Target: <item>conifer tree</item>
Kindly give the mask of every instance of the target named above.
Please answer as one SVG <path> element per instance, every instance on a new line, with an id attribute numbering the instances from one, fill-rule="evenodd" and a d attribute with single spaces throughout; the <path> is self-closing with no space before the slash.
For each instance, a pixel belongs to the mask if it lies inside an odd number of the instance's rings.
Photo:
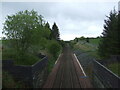
<path id="1" fill-rule="evenodd" d="M 60 36 L 58 27 L 55 22 L 52 27 L 52 30 L 51 35 L 52 39 L 59 40 L 60 40 L 59 34 Z"/>
<path id="2" fill-rule="evenodd" d="M 110 12 L 109 17 L 108 15 L 106 20 L 104 20 L 105 24 L 104 25 L 104 29 L 102 35 L 103 35 L 102 38 L 101 43 L 99 45 L 99 55 L 103 57 L 110 57 L 108 56 L 113 55 L 120 54 L 119 44 L 120 46 L 119 42 L 120 44 L 119 38 L 120 38 L 119 34 L 120 36 L 120 30 L 118 28 L 118 23 L 119 23 L 118 19 L 118 15 L 116 11 L 115 12 L 115 8 L 114 10 Z"/>

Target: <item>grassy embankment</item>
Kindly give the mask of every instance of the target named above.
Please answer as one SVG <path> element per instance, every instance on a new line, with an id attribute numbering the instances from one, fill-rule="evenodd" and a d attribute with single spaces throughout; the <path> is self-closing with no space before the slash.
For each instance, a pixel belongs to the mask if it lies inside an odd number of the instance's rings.
<path id="1" fill-rule="evenodd" d="M 35 54 L 31 53 L 23 53 L 25 54 L 21 56 L 19 53 L 20 52 L 18 52 L 13 48 L 12 47 L 10 43 L 9 44 L 10 40 L 2 40 L 2 48 L 3 46 L 2 53 L 2 60 L 14 60 L 14 63 L 18 65 L 31 65 L 40 60 L 40 58 L 38 58 Z"/>
<path id="2" fill-rule="evenodd" d="M 3 40 L 1 41 L 2 43 L 1 48 L 2 56 L 2 60 L 14 60 L 15 62 L 15 64 L 22 65 L 31 65 L 40 60 L 40 58 L 38 56 L 39 53 L 41 53 L 47 56 L 51 59 L 56 59 L 59 54 L 61 51 L 61 45 L 59 45 L 56 41 L 52 40 L 51 41 L 47 41 L 45 48 L 40 48 L 42 47 L 35 45 L 37 46 L 31 46 L 26 54 L 25 52 L 24 55 L 20 57 L 21 60 L 17 60 L 15 59 L 19 59 L 18 57 L 20 56 L 19 52 L 18 52 L 13 48 L 12 47 L 9 40 Z M 57 49 L 58 47 L 58 50 L 55 50 Z M 3 45 L 3 50 L 2 48 Z M 53 54 L 55 53 L 56 55 Z M 55 47 L 56 49 L 54 49 Z M 51 50 L 52 49 L 54 50 Z"/>
<path id="3" fill-rule="evenodd" d="M 98 54 L 98 50 L 97 52 L 98 48 L 98 47 L 100 39 L 101 38 L 92 38 L 94 39 L 89 39 L 89 43 L 86 42 L 86 40 L 80 40 L 75 44 L 74 45 L 74 50 L 78 50 L 78 49 L 82 51 L 83 52 L 87 53 L 92 56 L 96 58 L 96 59 L 100 59 L 99 55 Z"/>
<path id="4" fill-rule="evenodd" d="M 2 60 L 13 60 L 16 65 L 32 65 L 36 63 L 36 62 L 42 60 L 36 55 L 40 53 L 41 53 L 47 56 L 48 58 L 48 63 L 46 67 L 47 72 L 49 72 L 46 74 L 49 74 L 54 66 L 55 62 L 57 59 L 62 50 L 62 48 L 60 44 L 56 41 L 52 40 L 47 42 L 46 44 L 46 48 L 40 49 L 42 48 L 35 46 L 37 47 L 31 47 L 33 48 L 28 51 L 30 52 L 26 54 L 25 52 L 24 55 L 24 56 L 19 59 L 21 60 L 16 60 L 18 59 L 17 56 L 19 56 L 19 52 L 17 55 L 16 49 L 15 51 L 11 46 L 9 42 L 9 40 L 4 40 L 2 41 L 1 42 L 1 46 Z M 14 81 L 13 77 L 8 74 L 7 72 L 3 71 L 4 80 L 3 78 L 4 83 L 4 87 L 11 87 L 15 86 L 15 88 L 22 87 L 22 88 L 25 86 L 20 84 L 25 84 L 20 81 L 18 82 Z M 9 84 L 7 83 L 12 82 Z M 3 50 L 2 48 L 3 45 Z"/>
<path id="5" fill-rule="evenodd" d="M 100 38 L 91 38 L 90 40 L 89 38 L 89 43 L 88 43 L 84 40 L 78 41 L 78 42 L 74 44 L 74 50 L 78 50 L 78 49 L 84 53 L 86 53 L 90 55 L 90 56 L 95 58 L 96 60 L 100 60 L 101 59 L 99 55 L 98 54 L 98 46 L 100 42 Z M 114 73 L 119 76 L 120 76 L 119 69 L 118 68 L 120 67 L 120 63 L 110 63 L 112 64 L 108 64 L 106 67 L 112 71 Z M 72 41 L 73 43 L 75 42 L 73 41 Z"/>
<path id="6" fill-rule="evenodd" d="M 20 57 L 18 56 L 20 56 L 18 52 L 15 51 L 17 50 L 14 50 L 9 42 L 11 41 L 7 40 L 5 40 L 1 41 L 2 45 L 1 43 L 1 47 L 3 46 L 3 51 L 2 48 L 1 48 L 2 56 L 2 60 L 14 60 L 14 63 L 17 65 L 32 65 L 36 63 L 36 62 L 41 60 L 38 56 L 39 53 L 43 53 L 42 54 L 47 56 L 48 58 L 48 64 L 47 66 L 48 72 L 51 72 L 52 69 L 55 63 L 55 62 L 57 59 L 62 50 L 62 47 L 61 46 L 64 42 L 61 41 L 61 43 L 56 42 L 58 41 L 51 40 L 46 42 L 46 46 L 45 47 L 47 48 L 41 48 L 38 46 L 33 46 L 31 50 L 31 47 L 29 51 L 27 52 L 29 53 L 24 53 L 24 55 Z"/>

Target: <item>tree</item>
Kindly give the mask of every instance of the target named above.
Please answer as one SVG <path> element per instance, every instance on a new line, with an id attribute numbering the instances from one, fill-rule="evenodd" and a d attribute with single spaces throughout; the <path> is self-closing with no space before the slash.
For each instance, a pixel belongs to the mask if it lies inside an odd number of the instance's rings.
<path id="1" fill-rule="evenodd" d="M 89 37 L 87 37 L 86 40 L 87 43 L 89 43 Z"/>
<path id="2" fill-rule="evenodd" d="M 60 40 L 59 34 L 60 36 L 58 27 L 55 22 L 54 23 L 52 27 L 51 36 L 51 38 L 56 40 Z"/>
<path id="3" fill-rule="evenodd" d="M 82 36 L 81 35 L 80 40 L 85 40 L 85 38 L 86 37 Z"/>
<path id="4" fill-rule="evenodd" d="M 37 39 L 39 34 L 39 37 L 41 33 L 41 35 L 43 34 L 42 31 L 44 27 L 43 25 L 44 23 L 43 17 L 42 16 L 37 14 L 37 12 L 33 10 L 32 11 L 24 10 L 26 11 L 21 11 L 17 13 L 16 14 L 11 16 L 7 16 L 6 20 L 4 24 L 4 27 L 3 32 L 7 37 L 7 39 L 11 40 L 11 42 L 13 46 L 16 50 L 17 51 L 22 52 L 26 52 L 31 45 L 32 44 L 39 41 L 35 40 Z"/>
<path id="5" fill-rule="evenodd" d="M 49 40 L 51 40 L 51 36 L 50 36 L 52 31 L 51 30 L 49 23 L 48 22 L 45 24 L 45 28 L 48 30 L 49 34 L 50 35 L 47 35 Z"/>
<path id="6" fill-rule="evenodd" d="M 45 26 L 46 28 L 50 29 L 50 26 L 48 22 L 45 24 Z"/>
<path id="7" fill-rule="evenodd" d="M 55 40 L 50 40 L 50 35 L 52 31 L 48 22 L 46 24 L 45 21 L 44 22 L 43 17 L 37 13 L 37 12 L 33 10 L 32 11 L 24 10 L 26 11 L 21 11 L 13 15 L 9 16 L 8 15 L 4 24 L 3 33 L 4 34 L 6 35 L 7 42 L 7 44 L 9 40 L 10 46 L 9 44 L 10 51 L 14 52 L 13 54 L 9 54 L 5 52 L 4 53 L 3 55 L 5 56 L 9 56 L 6 58 L 10 59 L 8 58 L 15 60 L 15 63 L 20 64 L 31 64 L 40 59 L 37 56 L 40 52 L 44 53 L 43 50 L 49 54 L 54 56 L 51 57 L 56 57 L 53 59 L 56 59 L 61 49 L 61 45 Z M 53 30 L 53 32 L 54 38 L 56 34 L 56 38 L 54 39 L 58 39 L 59 35 L 58 33 L 59 33 L 57 26 L 54 25 Z M 51 65 L 51 62 L 54 62 L 49 60 L 49 64 Z M 9 52 L 9 49 L 8 50 Z"/>
<path id="8" fill-rule="evenodd" d="M 118 15 L 116 11 L 115 12 L 115 8 L 114 10 L 110 12 L 109 17 L 108 15 L 106 20 L 104 20 L 105 24 L 104 25 L 104 29 L 102 35 L 103 35 L 102 38 L 101 43 L 99 45 L 99 55 L 102 57 L 109 57 L 111 55 L 120 54 L 120 48 L 119 47 L 120 43 L 120 39 L 119 41 L 120 35 L 119 37 L 120 33 L 120 30 L 118 28 L 118 22 L 119 24 L 118 19 Z"/>
<path id="9" fill-rule="evenodd" d="M 116 47 L 119 47 L 120 45 L 120 10 L 118 13 L 118 46 Z M 118 48 L 118 52 L 120 55 L 120 48 Z"/>
<path id="10" fill-rule="evenodd" d="M 76 42 L 80 41 L 79 40 L 76 36 L 75 41 Z"/>

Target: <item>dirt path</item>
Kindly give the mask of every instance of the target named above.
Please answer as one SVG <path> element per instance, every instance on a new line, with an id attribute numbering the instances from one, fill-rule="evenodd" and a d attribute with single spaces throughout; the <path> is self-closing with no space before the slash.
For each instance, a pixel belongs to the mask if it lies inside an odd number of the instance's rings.
<path id="1" fill-rule="evenodd" d="M 89 81 L 89 80 L 86 75 L 82 69 L 80 65 L 80 62 L 79 64 L 76 57 L 71 51 L 69 45 L 66 45 L 66 46 L 63 51 L 63 52 L 58 59 L 54 67 L 47 80 L 43 88 L 88 88 L 92 87 L 92 86 Z"/>

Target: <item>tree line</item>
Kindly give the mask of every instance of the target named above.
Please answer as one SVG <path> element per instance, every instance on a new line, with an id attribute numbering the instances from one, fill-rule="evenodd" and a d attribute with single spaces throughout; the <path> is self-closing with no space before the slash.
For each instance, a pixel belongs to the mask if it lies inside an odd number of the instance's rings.
<path id="1" fill-rule="evenodd" d="M 111 56 L 112 55 L 120 55 L 120 12 L 117 12 L 115 9 L 111 11 L 109 15 L 110 16 L 105 16 L 108 18 L 104 20 L 105 24 L 104 23 L 104 28 L 101 38 L 102 36 L 102 39 L 100 43 L 98 49 L 99 47 L 98 51 L 99 55 L 103 58 L 107 58 Z"/>
<path id="2" fill-rule="evenodd" d="M 100 36 L 96 38 L 100 38 L 100 42 L 98 46 L 98 53 L 101 58 L 108 58 L 112 55 L 120 55 L 120 12 L 117 12 L 115 9 L 111 11 L 104 21 L 104 26 L 103 24 L 104 29 L 101 36 Z M 77 42 L 80 40 L 81 42 L 82 40 L 88 42 L 89 44 L 89 40 L 90 38 L 88 37 L 86 38 L 83 36 L 79 38 L 75 38 L 74 41 Z"/>

